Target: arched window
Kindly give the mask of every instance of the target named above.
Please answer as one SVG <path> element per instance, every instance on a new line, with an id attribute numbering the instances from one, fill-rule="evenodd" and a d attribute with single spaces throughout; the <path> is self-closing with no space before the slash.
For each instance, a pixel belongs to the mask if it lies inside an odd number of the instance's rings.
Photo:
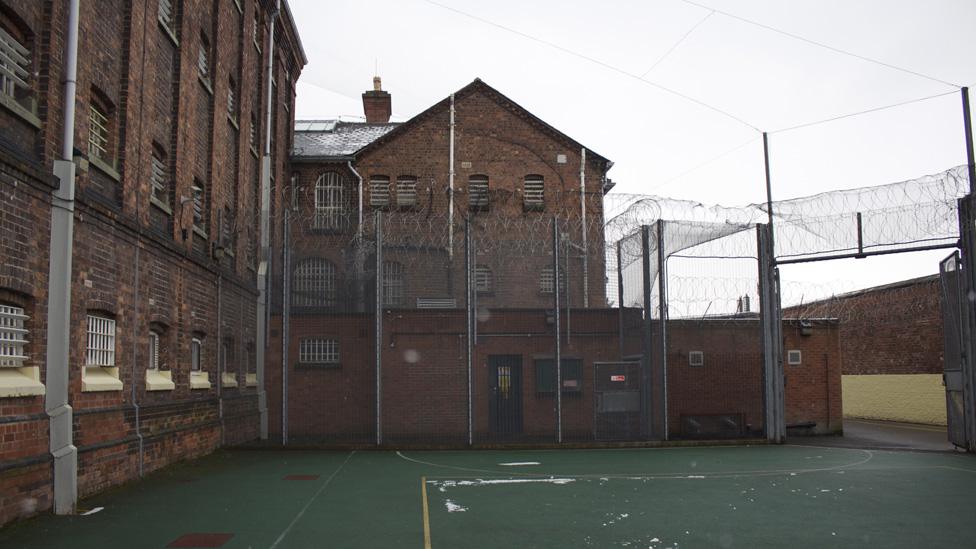
<path id="1" fill-rule="evenodd" d="M 400 305 L 404 298 L 404 283 L 403 266 L 401 263 L 393 261 L 387 261 L 383 263 L 382 284 L 384 305 Z"/>
<path id="2" fill-rule="evenodd" d="M 317 180 L 315 186 L 313 228 L 323 230 L 333 230 L 343 228 L 347 219 L 346 196 L 342 177 L 337 172 L 327 172 L 320 175 Z"/>
<path id="3" fill-rule="evenodd" d="M 485 265 L 480 264 L 475 266 L 474 277 L 475 289 L 477 293 L 482 294 L 491 293 L 493 290 L 493 274 L 489 267 Z"/>
<path id="4" fill-rule="evenodd" d="M 311 258 L 299 263 L 294 270 L 292 292 L 292 305 L 300 307 L 321 307 L 334 306 L 336 299 L 336 274 L 334 265 L 328 260 L 321 258 Z"/>
<path id="5" fill-rule="evenodd" d="M 544 210 L 544 178 L 540 175 L 527 175 L 524 180 L 523 201 L 524 210 L 529 211 L 539 211 Z"/>
<path id="6" fill-rule="evenodd" d="M 489 178 L 485 175 L 471 175 L 468 180 L 469 202 L 469 209 L 475 211 L 487 211 L 489 208 Z"/>

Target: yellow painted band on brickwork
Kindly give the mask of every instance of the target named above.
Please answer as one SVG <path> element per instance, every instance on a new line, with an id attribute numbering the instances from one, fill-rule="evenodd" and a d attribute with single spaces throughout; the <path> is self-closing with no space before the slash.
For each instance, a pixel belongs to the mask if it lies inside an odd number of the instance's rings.
<path id="1" fill-rule="evenodd" d="M 873 419 L 939 425 L 946 425 L 946 414 L 945 393 L 941 374 L 914 374 L 910 375 L 842 375 L 843 403 L 844 417 Z"/>

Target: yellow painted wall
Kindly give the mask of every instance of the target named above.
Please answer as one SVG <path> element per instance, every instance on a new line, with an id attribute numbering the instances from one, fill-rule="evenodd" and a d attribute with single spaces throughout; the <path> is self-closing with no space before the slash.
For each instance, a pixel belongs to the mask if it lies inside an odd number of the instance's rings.
<path id="1" fill-rule="evenodd" d="M 843 375 L 842 380 L 844 417 L 876 419 L 927 424 L 946 425 L 946 414 L 945 393 L 941 374 L 912 374 L 908 375 Z"/>

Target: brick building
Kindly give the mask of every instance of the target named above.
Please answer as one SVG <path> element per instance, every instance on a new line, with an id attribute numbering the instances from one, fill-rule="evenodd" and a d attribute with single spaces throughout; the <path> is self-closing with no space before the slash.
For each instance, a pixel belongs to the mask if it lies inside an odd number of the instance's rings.
<path id="1" fill-rule="evenodd" d="M 306 60 L 287 4 L 266 0 L 152 0 L 143 4 L 113 0 L 79 3 L 77 75 L 73 101 L 64 82 L 70 75 L 70 1 L 0 1 L 0 190 L 4 197 L 0 223 L 0 523 L 53 507 L 68 513 L 76 500 L 177 461 L 205 454 L 220 446 L 258 438 L 260 427 L 257 361 L 261 257 L 260 218 L 262 186 L 272 198 L 288 170 L 296 81 Z M 58 285 L 52 242 L 68 243 L 70 311 L 57 317 L 67 329 L 58 332 L 56 318 L 49 317 L 48 293 Z M 57 369 L 57 348 L 63 337 L 68 363 Z M 65 101 L 75 105 L 73 124 L 66 119 Z M 271 213 L 275 200 L 263 201 Z"/>
<path id="2" fill-rule="evenodd" d="M 837 319 L 840 333 L 839 343 L 843 374 L 844 416 L 946 425 L 945 389 L 942 381 L 944 345 L 943 320 L 939 299 L 940 285 L 938 275 L 932 275 L 846 293 L 824 300 L 786 309 L 783 316 L 803 319 L 829 317 Z"/>

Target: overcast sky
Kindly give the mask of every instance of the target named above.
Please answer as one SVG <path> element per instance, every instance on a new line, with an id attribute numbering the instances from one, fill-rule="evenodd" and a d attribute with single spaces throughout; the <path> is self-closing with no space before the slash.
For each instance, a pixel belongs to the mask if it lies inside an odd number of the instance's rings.
<path id="1" fill-rule="evenodd" d="M 976 3 L 972 0 L 698 0 L 701 4 L 839 49 L 905 69 L 897 70 L 795 39 L 680 0 L 527 2 L 523 1 L 426 0 L 289 0 L 309 59 L 298 84 L 298 118 L 354 118 L 363 115 L 360 94 L 370 88 L 375 67 L 392 97 L 395 120 L 406 120 L 479 77 L 535 114 L 616 164 L 610 172 L 619 192 L 644 193 L 731 205 L 765 201 L 760 130 L 769 131 L 774 200 L 831 190 L 895 182 L 942 171 L 965 162 L 960 95 L 952 85 L 976 85 L 976 32 Z M 827 277 L 858 286 L 934 272 L 941 252 L 803 268 L 805 277 Z M 948 96 L 786 132 L 783 128 L 943 93 Z M 712 109 L 657 87 L 661 86 L 706 104 Z"/>

